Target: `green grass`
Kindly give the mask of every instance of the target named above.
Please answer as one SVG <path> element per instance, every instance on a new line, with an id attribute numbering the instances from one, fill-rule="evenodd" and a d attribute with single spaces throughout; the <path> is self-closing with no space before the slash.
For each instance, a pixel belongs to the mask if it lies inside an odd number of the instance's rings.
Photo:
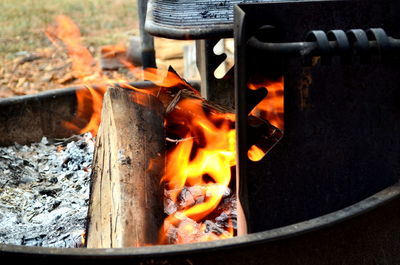
<path id="1" fill-rule="evenodd" d="M 133 34 L 137 33 L 137 21 L 136 0 L 0 0 L 0 58 L 13 58 L 18 51 L 33 51 L 38 48 L 50 45 L 50 44 L 43 32 L 49 24 L 53 23 L 55 16 L 61 14 L 67 15 L 72 18 L 81 30 L 84 42 L 88 46 L 97 47 L 101 45 L 119 43 L 125 41 L 130 33 Z"/>

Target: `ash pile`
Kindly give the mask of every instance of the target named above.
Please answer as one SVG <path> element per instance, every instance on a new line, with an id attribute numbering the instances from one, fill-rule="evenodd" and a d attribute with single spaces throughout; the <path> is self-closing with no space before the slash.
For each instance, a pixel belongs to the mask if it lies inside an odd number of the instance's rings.
<path id="1" fill-rule="evenodd" d="M 0 147 L 0 244 L 71 248 L 76 247 L 83 247 L 83 234 L 86 229 L 86 220 L 89 201 L 90 177 L 94 146 L 94 138 L 88 133 L 82 135 L 78 135 L 65 139 L 58 139 L 50 140 L 43 137 L 41 142 L 32 144 L 28 146 L 16 144 L 8 147 Z"/>

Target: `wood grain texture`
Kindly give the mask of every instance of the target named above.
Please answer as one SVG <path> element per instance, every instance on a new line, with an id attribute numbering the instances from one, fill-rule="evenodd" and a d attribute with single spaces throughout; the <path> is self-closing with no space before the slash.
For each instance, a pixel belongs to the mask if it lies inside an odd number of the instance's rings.
<path id="1" fill-rule="evenodd" d="M 136 247 L 156 243 L 163 216 L 162 193 L 160 182 L 164 168 L 165 136 L 163 122 L 164 107 L 154 96 L 117 88 L 110 88 L 104 96 L 101 124 L 98 132 L 93 167 L 89 213 L 87 247 L 92 248 L 105 248 Z"/>

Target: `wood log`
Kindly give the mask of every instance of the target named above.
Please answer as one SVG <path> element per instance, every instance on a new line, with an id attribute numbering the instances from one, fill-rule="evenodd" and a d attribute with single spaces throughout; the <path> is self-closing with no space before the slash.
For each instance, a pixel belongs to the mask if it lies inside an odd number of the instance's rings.
<path id="1" fill-rule="evenodd" d="M 157 243 L 159 230 L 163 220 L 162 188 L 160 182 L 164 169 L 165 135 L 163 123 L 164 108 L 157 98 L 147 94 L 118 88 L 110 88 L 104 96 L 101 123 L 97 136 L 93 166 L 88 218 L 87 243 L 87 248 L 111 248 L 144 246 Z"/>
<path id="2" fill-rule="evenodd" d="M 229 108 L 203 98 L 199 95 L 194 92 L 194 90 L 183 88 L 178 91 L 172 100 L 170 100 L 168 105 L 166 108 L 166 112 L 167 114 L 174 110 L 176 106 L 181 100 L 186 99 L 198 99 L 201 103 L 204 109 L 206 109 L 213 112 L 224 113 L 235 113 L 234 109 Z"/>

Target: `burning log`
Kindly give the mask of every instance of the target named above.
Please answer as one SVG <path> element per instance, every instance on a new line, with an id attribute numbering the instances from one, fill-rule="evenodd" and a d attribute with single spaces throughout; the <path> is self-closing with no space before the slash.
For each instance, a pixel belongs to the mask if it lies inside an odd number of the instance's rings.
<path id="1" fill-rule="evenodd" d="M 156 243 L 158 238 L 158 232 L 163 220 L 163 214 L 162 191 L 160 183 L 164 168 L 164 146 L 165 139 L 163 123 L 163 116 L 164 108 L 158 99 L 148 94 L 126 90 L 121 88 L 110 88 L 104 97 L 101 122 L 97 137 L 94 159 L 90 202 L 89 202 L 87 247 L 92 248 L 108 248 L 141 246 Z"/>
<path id="2" fill-rule="evenodd" d="M 174 110 L 174 109 L 181 100 L 188 99 L 194 99 L 199 101 L 204 109 L 211 112 L 218 113 L 232 113 L 233 116 L 234 110 L 218 104 L 211 101 L 208 101 L 203 98 L 199 95 L 195 94 L 194 90 L 190 90 L 185 88 L 178 91 L 174 98 L 170 101 L 168 107 L 167 105 L 166 112 L 167 114 Z"/>

